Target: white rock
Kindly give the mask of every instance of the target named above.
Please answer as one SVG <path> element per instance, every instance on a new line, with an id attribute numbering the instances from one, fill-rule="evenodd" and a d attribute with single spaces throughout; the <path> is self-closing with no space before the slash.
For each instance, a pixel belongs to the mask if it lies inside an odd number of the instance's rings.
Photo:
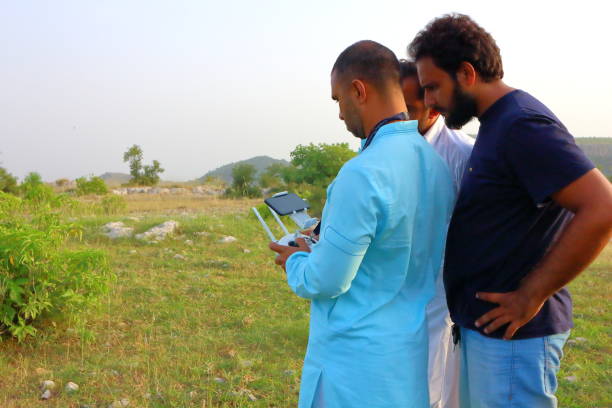
<path id="1" fill-rule="evenodd" d="M 130 237 L 133 233 L 134 229 L 130 227 L 126 227 L 122 222 L 111 222 L 106 224 L 102 227 L 105 235 L 112 239 L 120 238 L 125 237 Z"/>
<path id="2" fill-rule="evenodd" d="M 224 378 L 216 377 L 215 376 L 214 381 L 221 384 L 226 382 L 226 380 Z"/>
<path id="3" fill-rule="evenodd" d="M 236 240 L 238 239 L 232 236 L 225 236 L 218 242 L 225 243 L 230 243 L 238 241 Z"/>
<path id="4" fill-rule="evenodd" d="M 175 254 L 173 258 L 179 260 L 185 260 L 186 258 L 186 257 L 180 254 Z"/>
<path id="5" fill-rule="evenodd" d="M 239 363 L 239 364 L 242 368 L 246 368 L 251 367 L 254 365 L 253 361 L 249 360 L 241 360 Z"/>
<path id="6" fill-rule="evenodd" d="M 137 250 L 133 249 L 128 252 L 131 254 L 137 254 Z"/>
<path id="7" fill-rule="evenodd" d="M 582 337 L 577 337 L 574 339 L 578 342 L 586 342 L 587 340 L 586 338 Z"/>
<path id="8" fill-rule="evenodd" d="M 76 383 L 72 382 L 68 382 L 65 387 L 65 391 L 68 393 L 70 393 L 75 392 L 79 390 L 79 386 Z"/>
<path id="9" fill-rule="evenodd" d="M 193 245 L 193 241 L 191 240 L 185 240 L 184 244 L 185 243 L 187 245 Z"/>
<path id="10" fill-rule="evenodd" d="M 210 234 L 211 233 L 204 231 L 200 231 L 202 232 L 195 232 L 195 235 L 200 236 L 209 236 Z"/>
<path id="11" fill-rule="evenodd" d="M 243 253 L 246 253 L 247 254 L 252 252 L 250 250 L 245 248 L 244 250 L 243 248 Z"/>
<path id="12" fill-rule="evenodd" d="M 56 384 L 54 381 L 50 380 L 46 380 L 42 382 L 40 387 L 41 389 L 41 391 L 50 390 L 51 390 L 55 389 L 56 385 Z"/>
<path id="13" fill-rule="evenodd" d="M 577 376 L 568 376 L 564 378 L 566 379 L 564 380 L 566 380 L 573 383 L 577 382 Z"/>
<path id="14" fill-rule="evenodd" d="M 127 407 L 128 406 L 130 402 L 129 399 L 125 398 L 123 399 L 121 399 L 120 402 L 123 407 Z"/>
<path id="15" fill-rule="evenodd" d="M 45 390 L 42 394 L 40 398 L 43 400 L 47 400 L 51 398 L 51 391 L 49 390 Z"/>
<path id="16" fill-rule="evenodd" d="M 169 235 L 173 234 L 178 227 L 179 223 L 175 221 L 171 220 L 163 223 L 154 227 L 147 231 L 141 234 L 137 234 L 135 237 L 141 240 L 163 240 Z"/>

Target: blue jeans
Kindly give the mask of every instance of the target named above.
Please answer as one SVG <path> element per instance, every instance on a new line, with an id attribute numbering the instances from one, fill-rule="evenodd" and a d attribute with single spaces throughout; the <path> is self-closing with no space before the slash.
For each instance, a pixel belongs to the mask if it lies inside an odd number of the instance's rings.
<path id="1" fill-rule="evenodd" d="M 461 408 L 557 408 L 557 400 L 554 394 L 557 388 L 557 375 L 563 354 L 562 350 L 570 332 L 535 338 L 509 341 L 486 337 L 473 330 L 461 328 L 461 364 L 460 387 Z"/>

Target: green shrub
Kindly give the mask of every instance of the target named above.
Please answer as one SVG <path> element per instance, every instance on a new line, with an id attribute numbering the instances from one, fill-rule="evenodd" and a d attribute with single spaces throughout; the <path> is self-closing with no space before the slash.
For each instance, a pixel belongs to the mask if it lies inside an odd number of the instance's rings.
<path id="1" fill-rule="evenodd" d="M 249 164 L 243 163 L 244 164 L 239 164 L 233 167 L 232 172 L 233 181 L 232 186 L 225 191 L 225 196 L 229 198 L 233 198 L 246 197 L 253 198 L 261 196 L 261 190 L 254 185 L 256 172 L 255 167 Z"/>
<path id="2" fill-rule="evenodd" d="M 30 199 L 22 199 L 0 192 L 0 334 L 7 333 L 15 337 L 21 342 L 28 336 L 34 336 L 37 330 L 34 325 L 47 313 L 56 312 L 66 317 L 76 316 L 87 306 L 96 302 L 100 294 L 107 290 L 109 281 L 112 277 L 106 256 L 103 252 L 95 250 L 67 250 L 66 245 L 70 237 L 80 237 L 82 231 L 74 225 L 62 223 L 58 210 L 53 213 L 51 205 L 41 205 L 40 196 L 32 193 L 37 187 L 25 191 Z"/>
<path id="3" fill-rule="evenodd" d="M 40 175 L 35 172 L 31 172 L 26 176 L 24 180 L 19 186 L 19 190 L 20 194 L 29 204 L 39 206 L 37 205 L 48 204 L 54 207 L 58 207 L 60 199 L 54 192 L 51 186 L 44 184 Z"/>
<path id="4" fill-rule="evenodd" d="M 17 179 L 9 173 L 3 168 L 0 167 L 0 191 L 7 193 L 16 194 L 18 193 Z"/>
<path id="5" fill-rule="evenodd" d="M 88 195 L 92 194 L 101 195 L 109 193 L 105 181 L 99 177 L 93 176 L 88 179 L 85 177 L 81 177 L 76 179 L 77 188 L 76 191 L 77 195 Z"/>

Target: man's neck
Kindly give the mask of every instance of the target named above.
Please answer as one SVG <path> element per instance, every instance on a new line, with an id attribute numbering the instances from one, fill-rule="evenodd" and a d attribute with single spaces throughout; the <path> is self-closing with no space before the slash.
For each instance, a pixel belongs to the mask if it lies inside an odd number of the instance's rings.
<path id="1" fill-rule="evenodd" d="M 406 111 L 406 107 L 403 98 L 393 98 L 387 101 L 387 103 L 376 104 L 368 110 L 367 115 L 363 117 L 363 128 L 365 131 L 365 136 L 367 137 L 378 123 L 382 120 L 402 112 Z"/>
<path id="2" fill-rule="evenodd" d="M 505 84 L 502 80 L 492 82 L 488 83 L 484 82 L 479 85 L 480 88 L 475 96 L 477 109 L 477 117 L 481 117 L 495 102 L 507 94 L 515 90 L 515 89 Z"/>

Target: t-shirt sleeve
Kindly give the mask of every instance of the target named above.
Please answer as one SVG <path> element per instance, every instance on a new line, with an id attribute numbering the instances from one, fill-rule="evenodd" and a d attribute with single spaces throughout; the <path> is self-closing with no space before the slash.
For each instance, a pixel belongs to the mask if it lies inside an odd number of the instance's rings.
<path id="1" fill-rule="evenodd" d="M 511 126 L 505 139 L 502 154 L 511 170 L 518 180 L 526 189 L 535 204 L 543 203 L 549 200 L 552 194 L 562 189 L 595 167 L 585 154 L 576 144 L 573 137 L 562 124 L 545 116 L 535 115 L 519 119 Z"/>

